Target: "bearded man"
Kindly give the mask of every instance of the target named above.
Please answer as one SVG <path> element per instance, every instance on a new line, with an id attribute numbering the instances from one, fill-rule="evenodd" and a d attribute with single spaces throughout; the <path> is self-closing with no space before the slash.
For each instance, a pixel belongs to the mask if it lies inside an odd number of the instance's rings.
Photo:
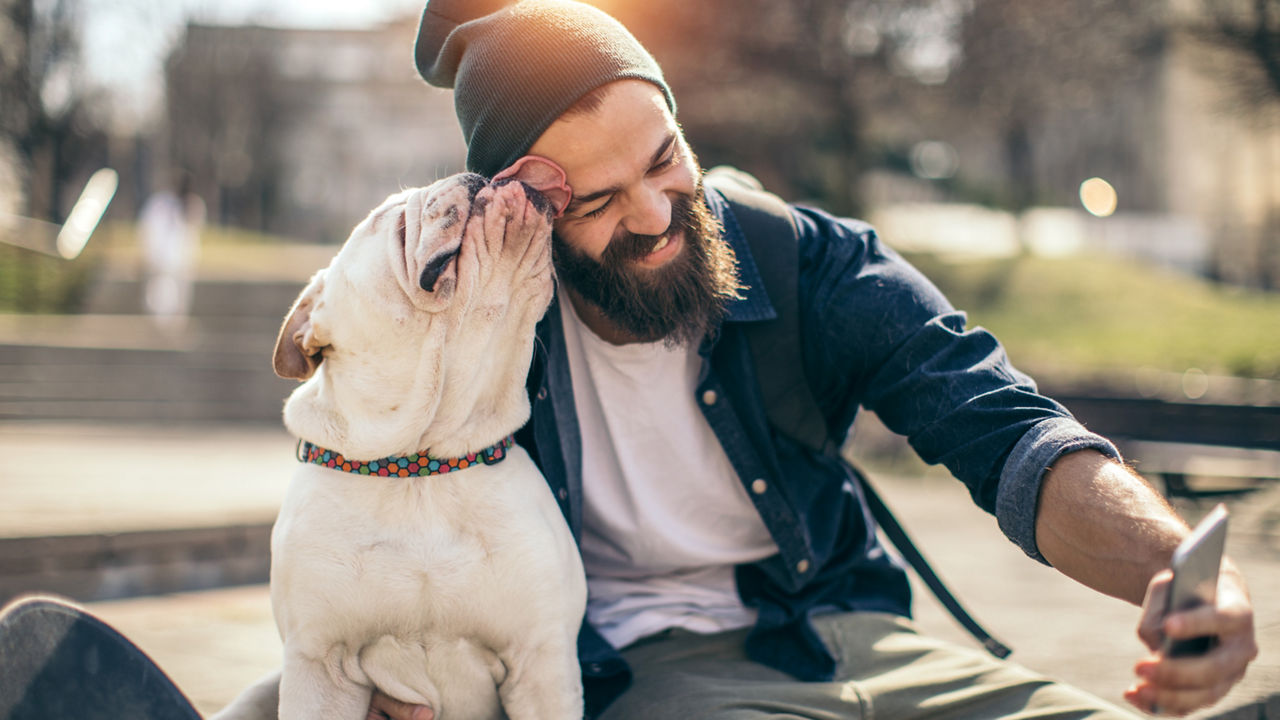
<path id="1" fill-rule="evenodd" d="M 533 416 L 522 442 L 532 448 L 580 544 L 590 590 L 579 646 L 589 713 L 613 720 L 646 717 L 866 717 L 872 710 L 883 717 L 1127 717 L 1127 712 L 1011 664 L 921 636 L 909 625 L 909 592 L 903 570 L 881 547 L 861 491 L 842 459 L 803 448 L 769 423 L 743 333 L 775 312 L 730 201 L 709 187 L 675 120 L 676 104 L 656 62 L 623 26 L 600 10 L 569 0 L 481 3 L 464 0 L 428 0 L 415 48 L 418 70 L 431 84 L 453 88 L 471 170 L 492 177 L 527 154 L 547 158 L 564 169 L 573 198 L 553 233 L 559 295 L 542 322 L 532 377 Z M 859 408 L 873 409 L 927 461 L 944 463 L 1025 553 L 1104 593 L 1143 605 L 1141 631 L 1153 649 L 1161 632 L 1218 635 L 1218 648 L 1200 659 L 1145 657 L 1126 699 L 1140 709 L 1181 714 L 1220 699 L 1256 653 L 1244 580 L 1228 565 L 1217 606 L 1159 623 L 1159 602 L 1171 552 L 1189 530 L 1155 493 L 1125 467 L 1111 442 L 1089 432 L 1017 370 L 987 331 L 964 329 L 964 317 L 864 224 L 793 205 L 799 256 L 800 357 L 831 440 L 844 439 Z"/>

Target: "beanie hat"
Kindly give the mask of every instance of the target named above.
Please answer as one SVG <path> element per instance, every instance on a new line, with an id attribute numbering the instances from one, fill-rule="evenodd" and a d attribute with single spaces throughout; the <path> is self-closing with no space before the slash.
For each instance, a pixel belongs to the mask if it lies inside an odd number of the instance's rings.
<path id="1" fill-rule="evenodd" d="M 549 126 L 581 97 L 604 84 L 623 79 L 644 79 L 660 88 L 673 115 L 677 107 L 656 61 L 619 22 L 597 8 L 571 0 L 427 0 L 415 45 L 415 61 L 420 75 L 433 86 L 454 89 L 455 108 L 467 146 L 467 169 L 490 178 L 522 157 Z"/>

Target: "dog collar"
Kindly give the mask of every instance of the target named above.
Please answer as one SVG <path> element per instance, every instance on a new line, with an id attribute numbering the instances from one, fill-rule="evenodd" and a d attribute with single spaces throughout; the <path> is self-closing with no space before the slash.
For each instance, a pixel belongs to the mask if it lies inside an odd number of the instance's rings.
<path id="1" fill-rule="evenodd" d="M 387 477 L 407 477 L 443 474 L 464 469 L 476 465 L 491 465 L 500 462 L 507 457 L 507 451 L 515 442 L 512 434 L 478 453 L 472 453 L 462 457 L 444 459 L 434 458 L 425 453 L 402 456 L 392 456 L 370 461 L 349 460 L 339 453 L 305 441 L 299 441 L 298 459 L 303 462 L 313 463 L 337 470 L 363 475 Z"/>

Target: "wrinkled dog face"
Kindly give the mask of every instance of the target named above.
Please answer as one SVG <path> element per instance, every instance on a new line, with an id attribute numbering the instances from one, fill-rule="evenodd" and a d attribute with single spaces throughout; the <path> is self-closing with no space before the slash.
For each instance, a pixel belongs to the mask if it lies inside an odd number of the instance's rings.
<path id="1" fill-rule="evenodd" d="M 363 447 L 355 422 L 382 424 L 397 413 L 412 413 L 433 425 L 433 432 L 416 431 L 424 437 L 397 439 L 418 445 L 394 451 L 445 450 L 422 442 L 439 443 L 435 426 L 445 422 L 456 435 L 462 426 L 484 424 L 490 415 L 511 416 L 512 388 L 518 389 L 517 414 L 528 412 L 522 384 L 532 350 L 533 327 L 551 300 L 553 281 L 550 251 L 551 207 L 541 194 L 518 181 L 490 184 L 478 175 L 462 174 L 393 195 L 358 225 L 328 268 L 317 273 L 300 296 L 281 330 L 273 362 L 278 375 L 309 381 L 296 391 L 286 411 L 286 423 L 297 433 L 321 443 L 320 433 Z M 315 427 L 294 428 L 318 413 L 329 431 L 318 433 Z M 294 412 L 294 402 L 306 403 L 305 413 Z"/>

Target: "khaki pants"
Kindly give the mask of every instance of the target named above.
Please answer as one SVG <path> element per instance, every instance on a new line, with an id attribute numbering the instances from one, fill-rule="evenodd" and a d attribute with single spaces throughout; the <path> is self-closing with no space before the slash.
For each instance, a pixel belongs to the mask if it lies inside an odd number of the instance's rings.
<path id="1" fill-rule="evenodd" d="M 1134 719 L 1140 717 L 1071 687 L 1050 680 L 1012 663 L 998 660 L 979 650 L 953 645 L 917 634 L 910 620 L 882 613 L 846 613 L 817 617 L 815 627 L 838 659 L 837 681 L 808 683 L 746 659 L 743 648 L 746 630 L 706 636 L 676 630 L 633 645 L 622 653 L 636 673 L 632 687 L 604 712 L 600 720 L 671 718 L 729 720 L 765 718 L 859 719 L 868 720 L 1034 718 Z"/>

